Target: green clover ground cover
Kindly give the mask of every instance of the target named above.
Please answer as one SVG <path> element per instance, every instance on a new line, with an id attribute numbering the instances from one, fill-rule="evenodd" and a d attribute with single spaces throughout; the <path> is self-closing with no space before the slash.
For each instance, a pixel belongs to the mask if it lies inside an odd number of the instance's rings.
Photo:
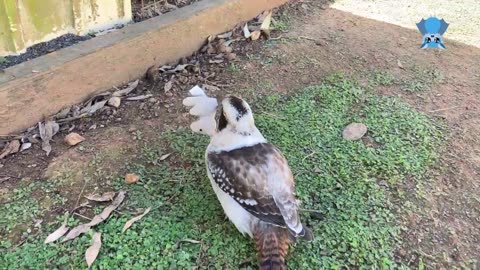
<path id="1" fill-rule="evenodd" d="M 319 86 L 310 87 L 290 97 L 270 95 L 255 103 L 254 109 L 258 127 L 270 141 L 278 146 L 287 157 L 297 182 L 297 195 L 302 203 L 302 219 L 314 230 L 315 240 L 310 243 L 299 242 L 292 250 L 288 262 L 290 269 L 342 269 L 348 267 L 371 269 L 400 268 L 393 260 L 394 247 L 399 241 L 399 230 L 390 197 L 379 183 L 381 181 L 392 190 L 406 177 L 420 181 L 429 166 L 435 162 L 442 135 L 440 129 L 427 117 L 394 98 L 378 97 L 342 76 L 335 75 Z M 191 269 L 197 265 L 202 269 L 256 269 L 255 249 L 250 239 L 241 236 L 225 217 L 207 179 L 203 158 L 208 139 L 182 129 L 175 131 L 166 131 L 159 140 L 163 142 L 155 146 L 149 141 L 142 151 L 143 161 L 129 165 L 129 170 L 138 174 L 143 180 L 141 184 L 126 187 L 120 177 L 116 182 L 117 189 L 128 189 L 128 196 L 121 210 L 125 215 L 114 214 L 108 221 L 93 228 L 102 233 L 103 246 L 93 269 Z M 0 265 L 9 269 L 73 269 L 86 268 L 84 253 L 90 243 L 91 233 L 66 243 L 43 244 L 46 235 L 60 225 L 62 217 L 58 217 L 58 222 L 45 229 L 43 234 L 12 250 L 8 241 L 1 241 Z M 351 122 L 365 123 L 369 127 L 368 141 L 346 141 L 341 136 L 342 129 Z M 123 234 L 119 233 L 124 223 L 132 217 L 133 209 L 151 207 L 152 211 Z M 167 161 L 158 162 L 159 157 L 168 152 L 174 153 Z M 186 239 L 197 240 L 201 243 L 179 242 Z M 79 223 L 70 217 L 69 225 Z"/>

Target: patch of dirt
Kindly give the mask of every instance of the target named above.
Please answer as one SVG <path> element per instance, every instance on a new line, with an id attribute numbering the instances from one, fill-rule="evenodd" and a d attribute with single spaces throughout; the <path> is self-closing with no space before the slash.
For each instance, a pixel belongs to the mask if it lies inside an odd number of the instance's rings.
<path id="1" fill-rule="evenodd" d="M 447 148 L 437 168 L 431 172 L 431 182 L 427 184 L 426 201 L 420 200 L 416 203 L 423 207 L 401 220 L 405 229 L 396 254 L 398 261 L 417 267 L 421 260 L 433 269 L 450 268 L 454 266 L 471 265 L 473 259 L 480 258 L 480 200 L 479 176 L 480 146 L 478 135 L 480 131 L 480 76 L 480 49 L 447 40 L 448 50 L 420 50 L 417 46 L 419 35 L 415 30 L 402 28 L 391 24 L 360 17 L 339 10 L 327 8 L 322 1 L 299 1 L 277 11 L 277 25 L 290 25 L 272 33 L 272 39 L 266 42 L 239 41 L 231 44 L 237 56 L 236 60 L 215 64 L 209 63 L 210 56 L 203 52 L 181 61 L 198 60 L 198 69 L 187 70 L 174 75 L 175 85 L 167 94 L 164 90 L 165 84 L 172 79 L 171 75 L 161 75 L 150 80 L 143 79 L 135 94 L 151 93 L 154 98 L 140 102 L 125 102 L 119 109 L 109 108 L 91 118 L 74 121 L 75 131 L 86 137 L 85 148 L 89 149 L 86 154 L 78 152 L 78 147 L 69 150 L 62 142 L 65 131 L 54 139 L 52 157 L 45 157 L 37 144 L 28 152 L 16 154 L 2 161 L 2 173 L 15 176 L 10 180 L 0 184 L 0 189 L 12 189 L 22 182 L 22 178 L 42 179 L 44 169 L 51 173 L 68 168 L 70 159 L 83 164 L 92 159 L 92 154 L 105 144 L 116 149 L 129 148 L 129 152 L 123 155 L 121 160 L 110 164 L 110 171 L 121 175 L 125 162 L 136 157 L 135 153 L 144 142 L 155 142 L 160 132 L 167 127 L 188 126 L 187 113 L 181 102 L 191 87 L 197 84 L 207 84 L 219 87 L 222 91 L 210 91 L 209 95 L 223 96 L 227 94 L 237 94 L 252 97 L 272 92 L 293 93 L 310 85 L 321 83 L 327 75 L 337 72 L 342 72 L 357 78 L 362 82 L 368 82 L 368 73 L 379 70 L 389 72 L 396 78 L 392 84 L 379 87 L 379 94 L 400 97 L 419 110 L 444 122 L 450 132 Z M 413 92 L 404 90 L 404 82 L 424 75 L 419 71 L 432 69 L 440 71 L 444 79 L 436 81 L 429 77 L 422 77 L 420 82 L 426 82 L 426 90 Z M 78 197 L 82 184 L 77 183 L 67 196 L 74 199 Z M 95 183 L 85 188 L 84 192 L 90 192 L 96 187 L 104 185 L 103 179 L 98 178 Z M 407 179 L 405 184 L 410 192 L 417 192 L 417 188 Z M 95 130 L 88 129 L 94 124 L 98 125 Z M 32 168 L 27 165 L 35 163 L 39 164 Z M 399 60 L 403 68 L 398 65 Z"/>

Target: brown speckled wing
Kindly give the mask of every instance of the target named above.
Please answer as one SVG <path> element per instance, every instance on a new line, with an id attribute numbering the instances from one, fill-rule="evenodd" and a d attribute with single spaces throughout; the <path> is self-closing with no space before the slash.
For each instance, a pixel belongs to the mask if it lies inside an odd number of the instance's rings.
<path id="1" fill-rule="evenodd" d="M 283 227 L 287 227 L 297 233 L 302 229 L 297 210 L 297 207 L 293 191 L 294 188 L 293 177 L 289 168 L 286 160 L 279 150 L 272 145 L 267 143 L 262 143 L 249 147 L 245 147 L 227 152 L 209 153 L 207 157 L 208 168 L 213 178 L 218 186 L 238 202 L 242 207 L 262 221 Z"/>

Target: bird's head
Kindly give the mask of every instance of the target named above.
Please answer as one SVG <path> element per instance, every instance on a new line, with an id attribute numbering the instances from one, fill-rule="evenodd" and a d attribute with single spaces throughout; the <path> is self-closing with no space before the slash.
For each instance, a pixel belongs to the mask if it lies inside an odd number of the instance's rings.
<path id="1" fill-rule="evenodd" d="M 219 132 L 226 128 L 230 129 L 234 132 L 244 134 L 248 134 L 255 129 L 254 119 L 252 111 L 250 107 L 246 101 L 238 97 L 234 96 L 228 96 L 224 98 L 221 104 L 220 113 L 217 126 Z"/>

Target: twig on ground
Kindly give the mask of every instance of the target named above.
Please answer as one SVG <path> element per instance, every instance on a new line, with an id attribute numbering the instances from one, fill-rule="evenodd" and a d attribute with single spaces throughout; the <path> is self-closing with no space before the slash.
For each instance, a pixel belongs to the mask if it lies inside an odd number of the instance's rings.
<path id="1" fill-rule="evenodd" d="M 90 221 L 93 219 L 90 218 L 75 212 L 73 214 L 83 218 Z"/>
<path id="2" fill-rule="evenodd" d="M 461 106 L 454 106 L 452 107 L 445 108 L 434 110 L 428 111 L 431 113 L 445 111 L 458 108 L 459 107 Z"/>
<path id="3" fill-rule="evenodd" d="M 56 122 L 58 123 L 64 123 L 79 119 L 84 117 L 88 116 L 88 113 L 84 113 L 82 114 L 81 114 L 77 116 L 61 119 Z"/>
<path id="4" fill-rule="evenodd" d="M 82 196 L 85 188 L 88 181 L 86 179 L 84 182 L 83 188 L 82 186 L 81 192 L 80 192 L 75 205 L 74 209 L 76 209 L 80 200 L 80 199 Z"/>

